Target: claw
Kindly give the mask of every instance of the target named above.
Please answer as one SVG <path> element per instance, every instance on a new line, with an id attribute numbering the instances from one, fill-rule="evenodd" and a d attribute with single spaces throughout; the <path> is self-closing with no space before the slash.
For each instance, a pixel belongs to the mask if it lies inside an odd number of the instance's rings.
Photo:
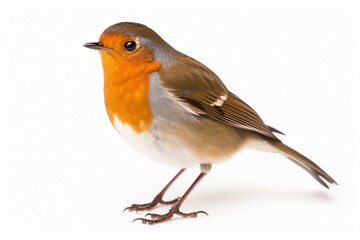
<path id="1" fill-rule="evenodd" d="M 164 214 L 159 214 L 149 213 L 145 215 L 145 218 L 138 218 L 134 219 L 133 222 L 138 220 L 142 220 L 140 221 L 144 224 L 154 225 L 152 224 L 162 223 L 171 220 L 175 214 L 185 218 L 195 218 L 200 214 L 204 214 L 208 216 L 208 214 L 204 211 L 200 211 L 188 213 L 184 213 L 173 207 L 173 208 L 170 209 L 168 213 Z M 149 216 L 152 219 L 145 219 Z"/>
<path id="2" fill-rule="evenodd" d="M 133 222 L 140 220 L 139 221 L 141 220 L 142 224 L 146 224 L 153 225 L 158 223 L 162 223 L 168 221 L 172 218 L 172 216 L 165 214 L 164 215 L 160 215 L 160 218 L 149 219 L 143 218 L 137 218 L 132 221 Z M 155 215 L 157 215 L 156 213 Z"/>
<path id="3" fill-rule="evenodd" d="M 123 209 L 122 213 L 124 213 L 126 211 L 132 212 L 135 211 L 131 206 L 129 207 L 125 207 L 127 208 Z"/>
<path id="4" fill-rule="evenodd" d="M 167 220 L 156 220 L 158 219 L 154 220 L 151 220 L 143 218 L 137 218 L 135 219 L 131 222 L 140 221 L 143 223 L 141 224 L 147 224 L 152 225 L 158 223 L 164 222 Z"/>
<path id="5" fill-rule="evenodd" d="M 149 202 L 151 203 L 141 204 L 133 204 L 129 207 L 125 208 L 124 211 L 128 210 L 130 212 L 134 211 L 138 212 L 139 211 L 150 210 L 154 208 L 158 203 L 158 202 L 154 200 L 155 201 Z"/>
<path id="6" fill-rule="evenodd" d="M 146 224 L 147 222 L 146 223 L 147 219 L 141 218 L 137 218 L 133 220 L 132 223 L 134 223 L 136 221 L 141 220 L 143 224 Z"/>

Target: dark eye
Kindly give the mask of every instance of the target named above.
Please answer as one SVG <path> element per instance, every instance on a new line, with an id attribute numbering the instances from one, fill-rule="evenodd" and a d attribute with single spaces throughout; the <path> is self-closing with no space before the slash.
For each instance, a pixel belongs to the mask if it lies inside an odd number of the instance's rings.
<path id="1" fill-rule="evenodd" d="M 125 43 L 124 46 L 127 51 L 133 51 L 135 50 L 137 46 L 136 47 L 136 42 L 134 41 L 129 41 Z"/>

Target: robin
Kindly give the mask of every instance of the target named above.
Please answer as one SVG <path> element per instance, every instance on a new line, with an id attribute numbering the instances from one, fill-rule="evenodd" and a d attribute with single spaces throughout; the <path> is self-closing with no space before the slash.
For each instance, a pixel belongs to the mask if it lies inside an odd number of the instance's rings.
<path id="1" fill-rule="evenodd" d="M 152 159 L 163 163 L 182 168 L 175 176 L 150 203 L 142 204 L 134 204 L 124 210 L 135 211 L 150 210 L 159 204 L 168 204 L 172 206 L 166 214 L 157 214 L 149 213 L 143 218 L 138 218 L 133 221 L 140 220 L 145 224 L 156 224 L 171 220 L 175 214 L 184 217 L 196 217 L 205 211 L 186 213 L 180 211 L 181 205 L 191 192 L 204 176 L 210 172 L 213 164 L 223 162 L 239 150 L 251 148 L 256 150 L 276 152 L 281 154 L 305 170 L 321 184 L 328 189 L 327 183 L 337 184 L 333 178 L 308 158 L 284 144 L 274 133 L 282 134 L 281 132 L 265 124 L 258 114 L 248 105 L 233 93 L 227 89 L 219 77 L 203 64 L 176 50 L 160 37 L 156 32 L 144 25 L 130 22 L 123 22 L 111 26 L 102 33 L 98 42 L 87 43 L 83 46 L 100 51 L 104 74 L 104 97 L 107 114 L 114 128 L 139 151 Z M 200 165 L 200 173 L 193 183 L 182 196 L 171 201 L 164 201 L 162 197 L 175 180 L 188 168 Z"/>

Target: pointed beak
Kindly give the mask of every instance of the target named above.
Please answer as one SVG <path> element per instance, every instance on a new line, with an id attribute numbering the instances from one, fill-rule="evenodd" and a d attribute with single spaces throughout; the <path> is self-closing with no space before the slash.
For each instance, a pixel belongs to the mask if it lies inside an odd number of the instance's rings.
<path id="1" fill-rule="evenodd" d="M 90 42 L 83 45 L 83 46 L 91 49 L 98 50 L 110 50 L 104 46 L 102 42 Z"/>

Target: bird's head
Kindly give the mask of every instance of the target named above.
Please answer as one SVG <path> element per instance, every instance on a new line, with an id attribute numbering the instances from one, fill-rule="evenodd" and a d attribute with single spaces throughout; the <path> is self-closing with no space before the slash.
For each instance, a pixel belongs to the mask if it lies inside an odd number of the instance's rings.
<path id="1" fill-rule="evenodd" d="M 116 70 L 135 74 L 138 72 L 145 71 L 150 72 L 159 70 L 162 67 L 167 67 L 172 65 L 176 51 L 159 36 L 156 32 L 144 25 L 136 23 L 122 22 L 108 27 L 101 35 L 98 42 L 94 42 L 86 43 L 84 46 L 91 49 L 99 50 L 102 58 L 104 68 L 104 72 Z"/>

